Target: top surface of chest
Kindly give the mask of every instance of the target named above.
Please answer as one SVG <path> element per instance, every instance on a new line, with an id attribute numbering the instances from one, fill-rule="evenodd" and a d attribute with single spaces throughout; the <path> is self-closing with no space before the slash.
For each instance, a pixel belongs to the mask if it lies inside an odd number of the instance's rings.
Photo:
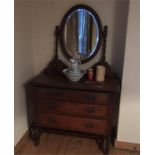
<path id="1" fill-rule="evenodd" d="M 43 74 L 39 74 L 41 75 L 37 76 L 30 81 L 29 84 L 39 87 L 45 87 L 52 88 L 73 90 L 84 91 L 101 92 L 112 92 L 119 93 L 120 89 L 120 84 L 118 79 L 114 78 L 109 79 L 105 79 L 105 81 L 103 83 L 89 82 L 85 79 L 82 80 L 78 82 L 71 82 L 66 78 L 62 75 L 47 76 Z"/>

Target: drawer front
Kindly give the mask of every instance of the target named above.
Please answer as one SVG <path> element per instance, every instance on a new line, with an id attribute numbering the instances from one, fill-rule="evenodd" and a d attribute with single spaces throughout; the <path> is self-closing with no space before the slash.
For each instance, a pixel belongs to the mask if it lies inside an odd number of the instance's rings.
<path id="1" fill-rule="evenodd" d="M 66 90 L 55 89 L 47 88 L 39 88 L 37 91 L 37 97 L 41 98 L 45 98 L 57 100 L 60 100 L 74 102 L 84 103 L 101 104 L 105 104 L 109 103 L 110 98 L 110 94 L 108 93 L 89 92 L 82 91 Z"/>
<path id="2" fill-rule="evenodd" d="M 40 114 L 38 118 L 37 117 L 37 121 L 41 126 L 48 127 L 56 129 L 62 129 L 66 130 L 75 131 L 91 133 L 98 134 L 103 135 L 101 134 L 106 134 L 107 130 L 107 121 L 105 120 L 90 119 L 74 117 L 58 115 L 54 115 Z"/>
<path id="3" fill-rule="evenodd" d="M 65 101 L 61 101 L 42 99 L 38 102 L 37 108 L 39 113 L 57 114 L 61 114 L 68 115 L 78 116 L 92 118 L 98 118 L 103 119 L 107 118 L 107 106 L 105 105 L 96 105 L 84 104 L 72 103 Z"/>

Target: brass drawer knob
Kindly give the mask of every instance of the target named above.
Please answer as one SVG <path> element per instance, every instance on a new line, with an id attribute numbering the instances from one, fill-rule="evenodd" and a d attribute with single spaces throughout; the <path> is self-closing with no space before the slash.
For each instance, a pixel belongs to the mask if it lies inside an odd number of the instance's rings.
<path id="1" fill-rule="evenodd" d="M 94 128 L 94 125 L 91 123 L 86 122 L 85 124 L 84 122 L 84 126 L 87 128 Z"/>
<path id="2" fill-rule="evenodd" d="M 52 117 L 48 117 L 48 123 L 53 124 L 57 123 L 56 122 L 56 119 Z"/>
<path id="3" fill-rule="evenodd" d="M 95 96 L 94 96 L 89 95 L 85 96 L 85 99 L 89 101 L 95 101 Z"/>
<path id="4" fill-rule="evenodd" d="M 95 108 L 93 107 L 85 107 L 85 112 L 88 113 L 94 113 L 95 112 Z"/>
<path id="5" fill-rule="evenodd" d="M 58 106 L 56 104 L 48 103 L 47 107 L 49 108 L 47 109 L 54 109 Z"/>

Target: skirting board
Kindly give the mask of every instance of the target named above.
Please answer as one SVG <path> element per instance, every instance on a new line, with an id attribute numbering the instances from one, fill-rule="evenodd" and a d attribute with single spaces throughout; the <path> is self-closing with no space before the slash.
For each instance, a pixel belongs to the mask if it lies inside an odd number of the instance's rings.
<path id="1" fill-rule="evenodd" d="M 121 141 L 115 141 L 115 148 L 124 149 L 135 151 L 140 151 L 140 144 L 134 143 L 125 142 Z"/>
<path id="2" fill-rule="evenodd" d="M 25 141 L 26 141 L 27 138 L 29 133 L 28 131 L 28 129 L 19 141 L 15 146 L 14 149 L 15 154 L 17 151 L 23 143 Z"/>

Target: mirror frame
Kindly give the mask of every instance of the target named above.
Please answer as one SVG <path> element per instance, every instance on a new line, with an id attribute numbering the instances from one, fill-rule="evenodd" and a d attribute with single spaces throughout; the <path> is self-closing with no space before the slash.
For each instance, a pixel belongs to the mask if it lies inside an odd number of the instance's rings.
<path id="1" fill-rule="evenodd" d="M 96 12 L 91 8 L 89 6 L 82 4 L 78 4 L 80 5 L 76 5 L 69 9 L 65 14 L 61 22 L 60 27 L 60 43 L 62 50 L 62 51 L 64 54 L 68 59 L 72 58 L 68 53 L 66 47 L 65 48 L 64 37 L 64 29 L 68 16 L 73 12 L 78 9 L 85 9 L 89 11 L 94 17 L 96 21 L 98 27 L 99 35 L 99 39 L 93 54 L 89 57 L 83 60 L 81 60 L 81 63 L 85 63 L 87 62 L 94 57 L 97 53 L 101 45 L 102 37 L 102 27 L 100 19 Z"/>

